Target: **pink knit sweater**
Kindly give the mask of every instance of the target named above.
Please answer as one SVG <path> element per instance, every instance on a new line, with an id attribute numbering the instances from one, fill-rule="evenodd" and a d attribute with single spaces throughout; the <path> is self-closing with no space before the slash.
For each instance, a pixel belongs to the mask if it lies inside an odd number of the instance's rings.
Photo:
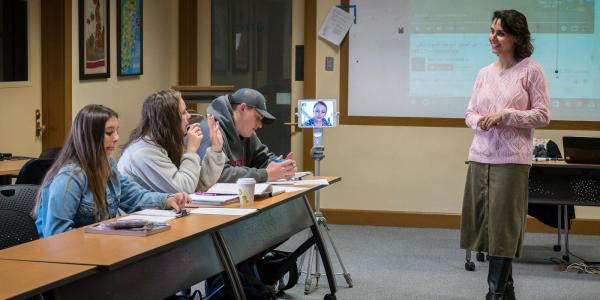
<path id="1" fill-rule="evenodd" d="M 526 58 L 502 72 L 493 64 L 481 69 L 477 77 L 470 101 L 465 115 L 466 125 L 475 130 L 475 135 L 469 153 L 468 160 L 482 163 L 497 164 L 532 164 L 533 138 L 533 129 L 546 126 L 550 123 L 549 100 L 546 79 L 542 68 L 536 61 Z M 477 125 L 478 120 L 489 113 L 502 112 L 502 121 L 496 126 L 487 131 L 483 131 Z"/>

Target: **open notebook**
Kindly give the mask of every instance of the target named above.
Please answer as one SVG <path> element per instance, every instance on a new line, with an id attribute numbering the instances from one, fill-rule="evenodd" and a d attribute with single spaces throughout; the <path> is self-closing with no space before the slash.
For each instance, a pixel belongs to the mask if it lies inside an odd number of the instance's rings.
<path id="1" fill-rule="evenodd" d="M 210 188 L 207 192 L 208 194 L 227 195 L 238 195 L 238 188 L 236 183 L 217 183 Z M 266 183 L 256 183 L 254 191 L 255 197 L 266 196 L 272 196 L 273 190 L 270 184 Z"/>
<path id="2" fill-rule="evenodd" d="M 192 202 L 191 204 L 187 204 L 186 206 L 193 207 L 196 205 L 223 205 L 231 203 L 234 203 L 238 201 L 238 194 L 232 195 L 220 195 L 212 193 L 195 193 L 190 195 Z"/>

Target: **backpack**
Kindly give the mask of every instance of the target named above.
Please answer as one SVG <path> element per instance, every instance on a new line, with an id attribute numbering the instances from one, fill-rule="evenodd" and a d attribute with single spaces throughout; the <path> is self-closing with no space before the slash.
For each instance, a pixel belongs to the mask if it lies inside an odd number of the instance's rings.
<path id="1" fill-rule="evenodd" d="M 247 300 L 276 300 L 275 291 L 271 286 L 266 285 L 252 275 L 237 271 L 239 277 Z M 220 274 L 206 281 L 206 287 L 207 295 L 205 299 L 215 300 L 218 299 L 234 299 L 234 295 L 233 290 L 229 284 L 225 279 L 223 274 Z"/>
<path id="2" fill-rule="evenodd" d="M 284 275 L 288 274 L 287 281 L 283 286 L 278 286 L 278 291 L 288 290 L 289 289 L 296 285 L 299 275 L 296 259 L 298 258 L 291 254 L 293 253 L 277 250 L 273 250 L 264 256 L 257 262 L 256 267 L 261 281 L 266 284 L 272 286 L 276 284 L 280 279 L 284 279 Z"/>

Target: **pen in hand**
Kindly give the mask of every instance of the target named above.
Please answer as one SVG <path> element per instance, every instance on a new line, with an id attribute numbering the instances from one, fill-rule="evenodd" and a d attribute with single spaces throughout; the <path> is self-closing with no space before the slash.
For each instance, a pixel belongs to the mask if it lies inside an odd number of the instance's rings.
<path id="1" fill-rule="evenodd" d="M 273 155 L 271 155 L 270 157 L 269 155 L 269 160 L 273 162 L 279 163 L 284 162 L 284 160 L 277 157 Z"/>

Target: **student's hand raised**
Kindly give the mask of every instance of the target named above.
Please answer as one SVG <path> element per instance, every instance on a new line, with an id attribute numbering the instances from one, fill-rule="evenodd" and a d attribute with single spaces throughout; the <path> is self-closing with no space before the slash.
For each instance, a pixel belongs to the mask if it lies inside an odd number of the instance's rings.
<path id="1" fill-rule="evenodd" d="M 202 133 L 200 129 L 199 124 L 195 123 L 195 124 L 190 125 L 187 131 L 187 145 L 186 152 L 192 153 L 196 153 L 200 145 L 201 141 L 203 137 Z"/>
<path id="2" fill-rule="evenodd" d="M 214 118 L 214 116 L 209 114 L 207 117 L 208 119 L 208 123 L 209 133 L 211 144 L 211 150 L 216 153 L 220 152 L 222 151 L 223 143 L 223 138 L 219 123 Z"/>
<path id="3" fill-rule="evenodd" d="M 180 209 L 185 207 L 185 204 L 190 203 L 191 203 L 191 197 L 186 193 L 177 193 L 170 196 L 166 199 L 166 205 L 178 211 L 180 211 Z"/>
<path id="4" fill-rule="evenodd" d="M 295 175 L 296 167 L 295 160 L 287 159 L 282 162 L 273 162 L 275 161 L 270 162 L 266 169 L 268 176 L 268 181 L 276 181 L 281 179 L 285 179 L 287 180 L 291 179 Z"/>

